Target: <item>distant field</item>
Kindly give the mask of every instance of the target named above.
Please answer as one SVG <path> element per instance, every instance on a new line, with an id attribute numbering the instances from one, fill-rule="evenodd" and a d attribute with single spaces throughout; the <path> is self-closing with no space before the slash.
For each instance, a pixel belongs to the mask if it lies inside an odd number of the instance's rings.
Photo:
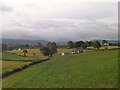
<path id="1" fill-rule="evenodd" d="M 41 53 L 39 49 L 28 49 L 28 52 L 27 57 L 39 58 L 38 59 L 44 58 L 44 57 Z M 23 50 L 11 50 L 13 51 L 8 51 L 6 52 L 14 53 L 18 55 L 23 55 Z M 33 53 L 35 53 L 35 57 L 33 55 Z"/>
<path id="2" fill-rule="evenodd" d="M 35 53 L 35 57 L 34 58 L 38 59 L 42 59 L 46 57 L 44 56 L 43 56 L 39 49 L 28 49 L 28 52 L 27 57 L 33 57 L 33 53 Z M 57 54 L 61 54 L 63 52 L 70 52 L 75 49 L 70 49 L 58 48 L 58 50 Z M 14 53 L 18 55 L 23 55 L 23 54 L 22 50 L 10 50 L 12 51 L 8 51 L 6 52 L 13 53 Z"/>
<path id="3" fill-rule="evenodd" d="M 13 54 L 6 52 L 2 52 L 2 59 L 5 60 L 30 60 L 34 58 L 32 58 L 24 57 Z"/>
<path id="4" fill-rule="evenodd" d="M 2 63 L 2 73 L 6 73 L 4 72 L 9 71 L 18 67 L 28 64 L 30 62 L 21 62 L 9 61 L 2 61 L 1 59 L 0 63 Z"/>
<path id="5" fill-rule="evenodd" d="M 33 57 L 33 53 L 35 53 L 35 57 L 38 58 L 44 58 L 44 57 L 40 51 L 39 49 L 28 49 L 28 53 L 27 56 L 29 57 Z M 63 52 L 70 52 L 75 49 L 70 49 L 62 48 L 58 48 L 58 50 L 57 54 L 61 54 Z M 12 51 L 8 51 L 6 52 L 14 53 L 18 55 L 23 55 L 23 51 L 22 53 L 23 50 L 10 50 Z M 108 49 L 113 49 L 120 48 L 118 46 L 108 46 Z M 86 47 L 89 49 L 95 49 L 92 47 Z M 102 49 L 104 49 L 104 47 L 99 48 Z M 89 51 L 88 49 L 87 51 Z"/>
<path id="6" fill-rule="evenodd" d="M 116 49 L 120 48 L 119 46 L 109 46 L 106 48 L 110 49 Z M 94 49 L 94 47 L 86 47 L 89 49 Z M 105 49 L 105 47 L 102 46 L 100 49 Z"/>
<path id="7" fill-rule="evenodd" d="M 108 49 L 113 49 L 120 48 L 119 46 L 108 46 Z"/>
<path id="8" fill-rule="evenodd" d="M 58 48 L 58 50 L 57 54 L 60 54 L 64 52 L 70 52 L 75 49 L 70 49 Z"/>
<path id="9" fill-rule="evenodd" d="M 75 55 L 63 56 L 57 55 L 52 58 L 52 60 L 39 64 L 33 66 L 22 71 L 12 75 L 4 79 L 3 78 L 3 83 L 2 83 L 4 88 L 12 87 L 16 88 L 14 87 L 21 88 L 19 87 L 26 88 L 31 88 L 50 87 L 54 87 L 52 88 L 59 87 L 75 87 L 75 88 L 79 87 L 86 88 L 90 87 L 95 88 L 106 88 L 117 87 L 118 85 L 118 50 L 108 50 L 104 51 L 96 51 L 83 53 Z"/>

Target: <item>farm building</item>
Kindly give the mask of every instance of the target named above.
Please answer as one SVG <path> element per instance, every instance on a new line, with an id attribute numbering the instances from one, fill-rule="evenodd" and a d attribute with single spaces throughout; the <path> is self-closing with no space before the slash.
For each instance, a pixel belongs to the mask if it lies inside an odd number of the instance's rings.
<path id="1" fill-rule="evenodd" d="M 21 50 L 21 48 L 17 49 L 20 50 Z"/>
<path id="2" fill-rule="evenodd" d="M 71 54 L 68 52 L 64 52 L 60 54 L 62 55 L 62 56 Z"/>
<path id="3" fill-rule="evenodd" d="M 77 54 L 83 52 L 85 51 L 81 48 L 79 49 L 74 50 L 70 53 L 75 54 Z"/>
<path id="4" fill-rule="evenodd" d="M 103 46 L 109 46 L 109 44 L 108 43 L 104 43 Z"/>

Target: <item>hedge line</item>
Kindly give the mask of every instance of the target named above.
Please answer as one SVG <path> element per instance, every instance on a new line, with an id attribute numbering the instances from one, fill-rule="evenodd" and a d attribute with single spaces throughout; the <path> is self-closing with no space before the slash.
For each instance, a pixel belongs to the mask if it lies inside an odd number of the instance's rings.
<path id="1" fill-rule="evenodd" d="M 4 59 L 1 60 L 6 61 L 14 61 L 25 62 L 32 62 L 34 60 L 12 60 L 8 59 L 10 60 Z"/>
<path id="2" fill-rule="evenodd" d="M 2 74 L 2 78 L 8 77 L 9 76 L 13 74 L 23 70 L 33 65 L 46 61 L 50 60 L 50 58 L 49 58 L 41 60 L 31 62 L 31 63 L 24 65 L 20 67 L 14 69 L 10 71 L 8 71 Z M 1 76 L 1 75 L 0 74 L 0 76 Z"/>

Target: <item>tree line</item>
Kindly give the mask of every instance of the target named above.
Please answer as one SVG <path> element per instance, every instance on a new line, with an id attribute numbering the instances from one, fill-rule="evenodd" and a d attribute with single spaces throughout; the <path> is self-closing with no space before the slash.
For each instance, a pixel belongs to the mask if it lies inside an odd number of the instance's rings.
<path id="1" fill-rule="evenodd" d="M 87 42 L 79 41 L 75 42 L 71 41 L 68 41 L 68 47 L 66 48 L 77 48 L 82 47 L 80 48 L 86 49 L 88 47 L 93 47 L 98 49 L 102 46 L 101 45 L 99 41 L 93 41 L 95 42 L 91 41 L 85 41 Z M 103 39 L 102 44 L 108 43 L 106 40 L 104 40 Z"/>
<path id="2" fill-rule="evenodd" d="M 49 42 L 45 45 L 41 45 L 43 44 L 39 43 L 36 45 L 32 46 L 28 44 L 24 45 L 19 45 L 15 46 L 14 44 L 14 46 L 10 46 L 5 44 L 2 44 L 2 51 L 10 50 L 14 50 L 16 48 L 22 48 L 23 50 L 24 56 L 27 56 L 28 50 L 26 50 L 32 47 L 35 48 L 39 48 L 39 49 L 44 56 L 52 56 L 56 53 L 57 53 L 58 44 L 57 46 L 56 42 Z M 73 48 L 81 48 L 86 49 L 88 47 L 93 47 L 97 49 L 98 49 L 102 46 L 101 45 L 99 41 L 93 41 L 95 42 L 91 41 L 84 41 L 86 42 L 82 41 L 78 41 L 74 42 L 73 41 L 69 41 L 68 40 L 67 45 L 65 45 L 61 46 L 68 49 Z M 103 39 L 102 44 L 107 43 L 108 43 L 105 39 L 104 41 Z M 35 56 L 35 53 L 32 54 Z"/>

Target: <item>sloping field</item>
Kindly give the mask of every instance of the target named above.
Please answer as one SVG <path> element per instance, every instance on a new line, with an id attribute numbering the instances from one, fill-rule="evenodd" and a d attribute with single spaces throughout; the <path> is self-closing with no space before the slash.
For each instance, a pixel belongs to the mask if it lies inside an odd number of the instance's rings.
<path id="1" fill-rule="evenodd" d="M 9 71 L 18 67 L 28 64 L 30 62 L 21 62 L 9 61 L 2 61 L 1 59 L 0 63 L 2 63 L 2 73 L 6 73 L 4 72 Z"/>
<path id="2" fill-rule="evenodd" d="M 116 49 L 120 48 L 119 46 L 107 46 L 107 49 Z M 99 48 L 101 49 L 99 50 L 105 50 L 105 47 L 103 46 Z M 86 47 L 89 49 L 93 49 L 94 50 L 96 48 L 92 47 Z"/>
<path id="3" fill-rule="evenodd" d="M 33 58 L 28 57 L 18 56 L 18 55 L 6 52 L 2 52 L 2 60 L 32 60 Z"/>
<path id="4" fill-rule="evenodd" d="M 70 49 L 62 48 L 58 48 L 57 52 L 58 50 L 57 54 L 60 54 L 66 52 L 70 52 L 75 49 Z"/>
<path id="5" fill-rule="evenodd" d="M 79 87 L 83 88 L 84 87 L 100 88 L 109 87 L 107 88 L 113 87 L 117 87 L 118 75 L 118 54 L 117 50 L 108 50 L 106 51 L 99 51 L 89 52 L 77 55 L 66 56 L 62 56 L 58 55 L 53 57 L 52 60 L 39 64 L 33 66 L 22 71 L 12 75 L 4 79 L 3 80 L 3 87 L 5 88 L 12 87 L 16 88 L 14 87 L 21 88 L 19 87 L 26 88 L 32 88 L 47 87 L 51 87 L 55 88 L 56 87 Z"/>
<path id="6" fill-rule="evenodd" d="M 45 57 L 41 54 L 41 53 L 39 49 L 28 49 L 28 52 L 27 57 L 34 57 L 40 59 Z M 8 51 L 6 52 L 14 53 L 18 55 L 23 55 L 23 50 L 11 50 L 13 51 Z M 32 55 L 35 53 L 35 56 Z"/>

